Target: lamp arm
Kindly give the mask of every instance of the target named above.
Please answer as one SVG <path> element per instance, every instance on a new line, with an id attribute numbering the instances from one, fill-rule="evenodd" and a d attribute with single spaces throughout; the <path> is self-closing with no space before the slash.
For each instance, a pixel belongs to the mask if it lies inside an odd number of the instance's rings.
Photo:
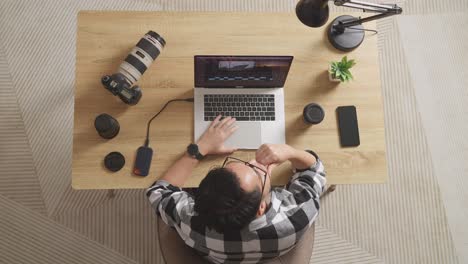
<path id="1" fill-rule="evenodd" d="M 357 0 L 335 0 L 334 3 L 338 6 L 344 6 L 357 9 L 361 9 L 365 12 L 366 11 L 376 12 L 381 14 L 374 15 L 369 17 L 361 18 L 343 22 L 336 26 L 343 30 L 346 28 L 357 25 L 367 22 L 394 15 L 401 14 L 403 9 L 395 4 L 393 5 L 388 5 L 369 3 Z"/>
<path id="2" fill-rule="evenodd" d="M 347 6 L 352 8 L 363 9 L 369 11 L 383 12 L 388 11 L 400 9 L 402 9 L 396 6 L 398 5 L 381 4 L 371 3 L 363 1 L 357 0 L 334 0 L 334 4 L 338 6 Z"/>

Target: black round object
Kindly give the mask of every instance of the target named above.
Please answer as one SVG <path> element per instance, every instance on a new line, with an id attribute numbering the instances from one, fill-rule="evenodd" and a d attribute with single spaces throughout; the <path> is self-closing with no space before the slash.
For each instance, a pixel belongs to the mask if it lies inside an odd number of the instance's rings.
<path id="1" fill-rule="evenodd" d="M 194 144 L 190 144 L 187 148 L 187 151 L 189 155 L 197 159 L 197 160 L 201 160 L 205 157 L 199 152 L 199 148 L 198 145 Z"/>
<path id="2" fill-rule="evenodd" d="M 156 39 L 161 43 L 163 47 L 166 45 L 166 42 L 163 37 L 159 35 L 159 34 L 155 32 L 150 30 L 147 34 L 148 34 Z"/>
<path id="3" fill-rule="evenodd" d="M 107 169 L 113 172 L 117 172 L 118 171 L 123 167 L 125 163 L 125 159 L 123 155 L 119 152 L 112 152 L 107 155 L 106 156 L 104 160 L 104 164 Z"/>
<path id="4" fill-rule="evenodd" d="M 324 119 L 325 113 L 323 109 L 320 105 L 314 103 L 310 103 L 304 107 L 303 113 L 303 117 L 305 122 L 311 124 L 318 124 Z"/>
<path id="5" fill-rule="evenodd" d="M 356 25 L 349 28 L 344 28 L 344 30 L 340 30 L 336 25 L 338 25 L 340 21 L 345 22 L 345 21 L 356 20 L 357 18 L 347 15 L 342 15 L 334 19 L 330 24 L 327 31 L 329 40 L 332 45 L 337 49 L 343 51 L 350 51 L 358 47 L 362 43 L 364 39 L 365 33 L 364 29 L 362 25 Z"/>
<path id="6" fill-rule="evenodd" d="M 296 14 L 299 20 L 304 24 L 310 27 L 320 27 L 326 23 L 328 19 L 329 13 L 328 0 L 300 0 L 296 6 Z"/>
<path id="7" fill-rule="evenodd" d="M 110 139 L 115 137 L 119 133 L 120 127 L 120 126 L 116 119 L 115 119 L 111 116 L 107 114 L 104 113 L 97 116 L 94 124 L 97 131 L 100 136 L 106 139 Z"/>

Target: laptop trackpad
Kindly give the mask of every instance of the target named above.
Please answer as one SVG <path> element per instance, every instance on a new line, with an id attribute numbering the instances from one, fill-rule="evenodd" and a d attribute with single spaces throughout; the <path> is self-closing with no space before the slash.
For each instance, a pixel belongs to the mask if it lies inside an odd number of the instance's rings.
<path id="1" fill-rule="evenodd" d="M 229 137 L 225 144 L 225 145 L 229 147 L 233 147 L 241 149 L 256 149 L 260 146 L 262 142 L 261 137 L 261 122 L 236 122 L 236 124 L 239 128 Z"/>

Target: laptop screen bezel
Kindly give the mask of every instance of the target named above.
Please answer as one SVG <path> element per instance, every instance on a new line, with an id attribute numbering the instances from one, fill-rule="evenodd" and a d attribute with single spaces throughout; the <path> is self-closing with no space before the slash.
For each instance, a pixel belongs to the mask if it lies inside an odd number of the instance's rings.
<path id="1" fill-rule="evenodd" d="M 285 83 L 293 60 L 293 56 L 250 56 L 228 55 L 194 55 L 194 84 L 195 88 L 276 88 L 283 87 Z M 278 67 L 279 71 L 273 75 L 277 77 L 276 80 L 266 82 L 260 82 L 262 81 L 255 82 L 238 80 L 226 82 L 210 82 L 205 80 L 205 68 L 204 66 L 207 60 L 212 60 L 215 59 L 219 61 L 226 60 L 236 60 L 241 61 L 245 60 L 262 61 L 260 60 L 278 61 L 282 63 L 287 63 L 287 67 Z"/>

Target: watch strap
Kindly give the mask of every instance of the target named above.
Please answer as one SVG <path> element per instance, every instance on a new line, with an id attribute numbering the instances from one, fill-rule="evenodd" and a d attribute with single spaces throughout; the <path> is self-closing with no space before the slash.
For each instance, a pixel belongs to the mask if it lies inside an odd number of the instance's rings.
<path id="1" fill-rule="evenodd" d="M 190 156 L 198 160 L 202 160 L 205 156 L 200 153 L 199 150 L 198 146 L 199 145 L 191 143 L 187 148 L 187 151 Z M 193 150 L 195 149 L 196 151 Z"/>
<path id="2" fill-rule="evenodd" d="M 202 160 L 204 157 L 204 155 L 203 155 L 198 151 L 195 155 L 194 157 L 198 160 Z"/>

